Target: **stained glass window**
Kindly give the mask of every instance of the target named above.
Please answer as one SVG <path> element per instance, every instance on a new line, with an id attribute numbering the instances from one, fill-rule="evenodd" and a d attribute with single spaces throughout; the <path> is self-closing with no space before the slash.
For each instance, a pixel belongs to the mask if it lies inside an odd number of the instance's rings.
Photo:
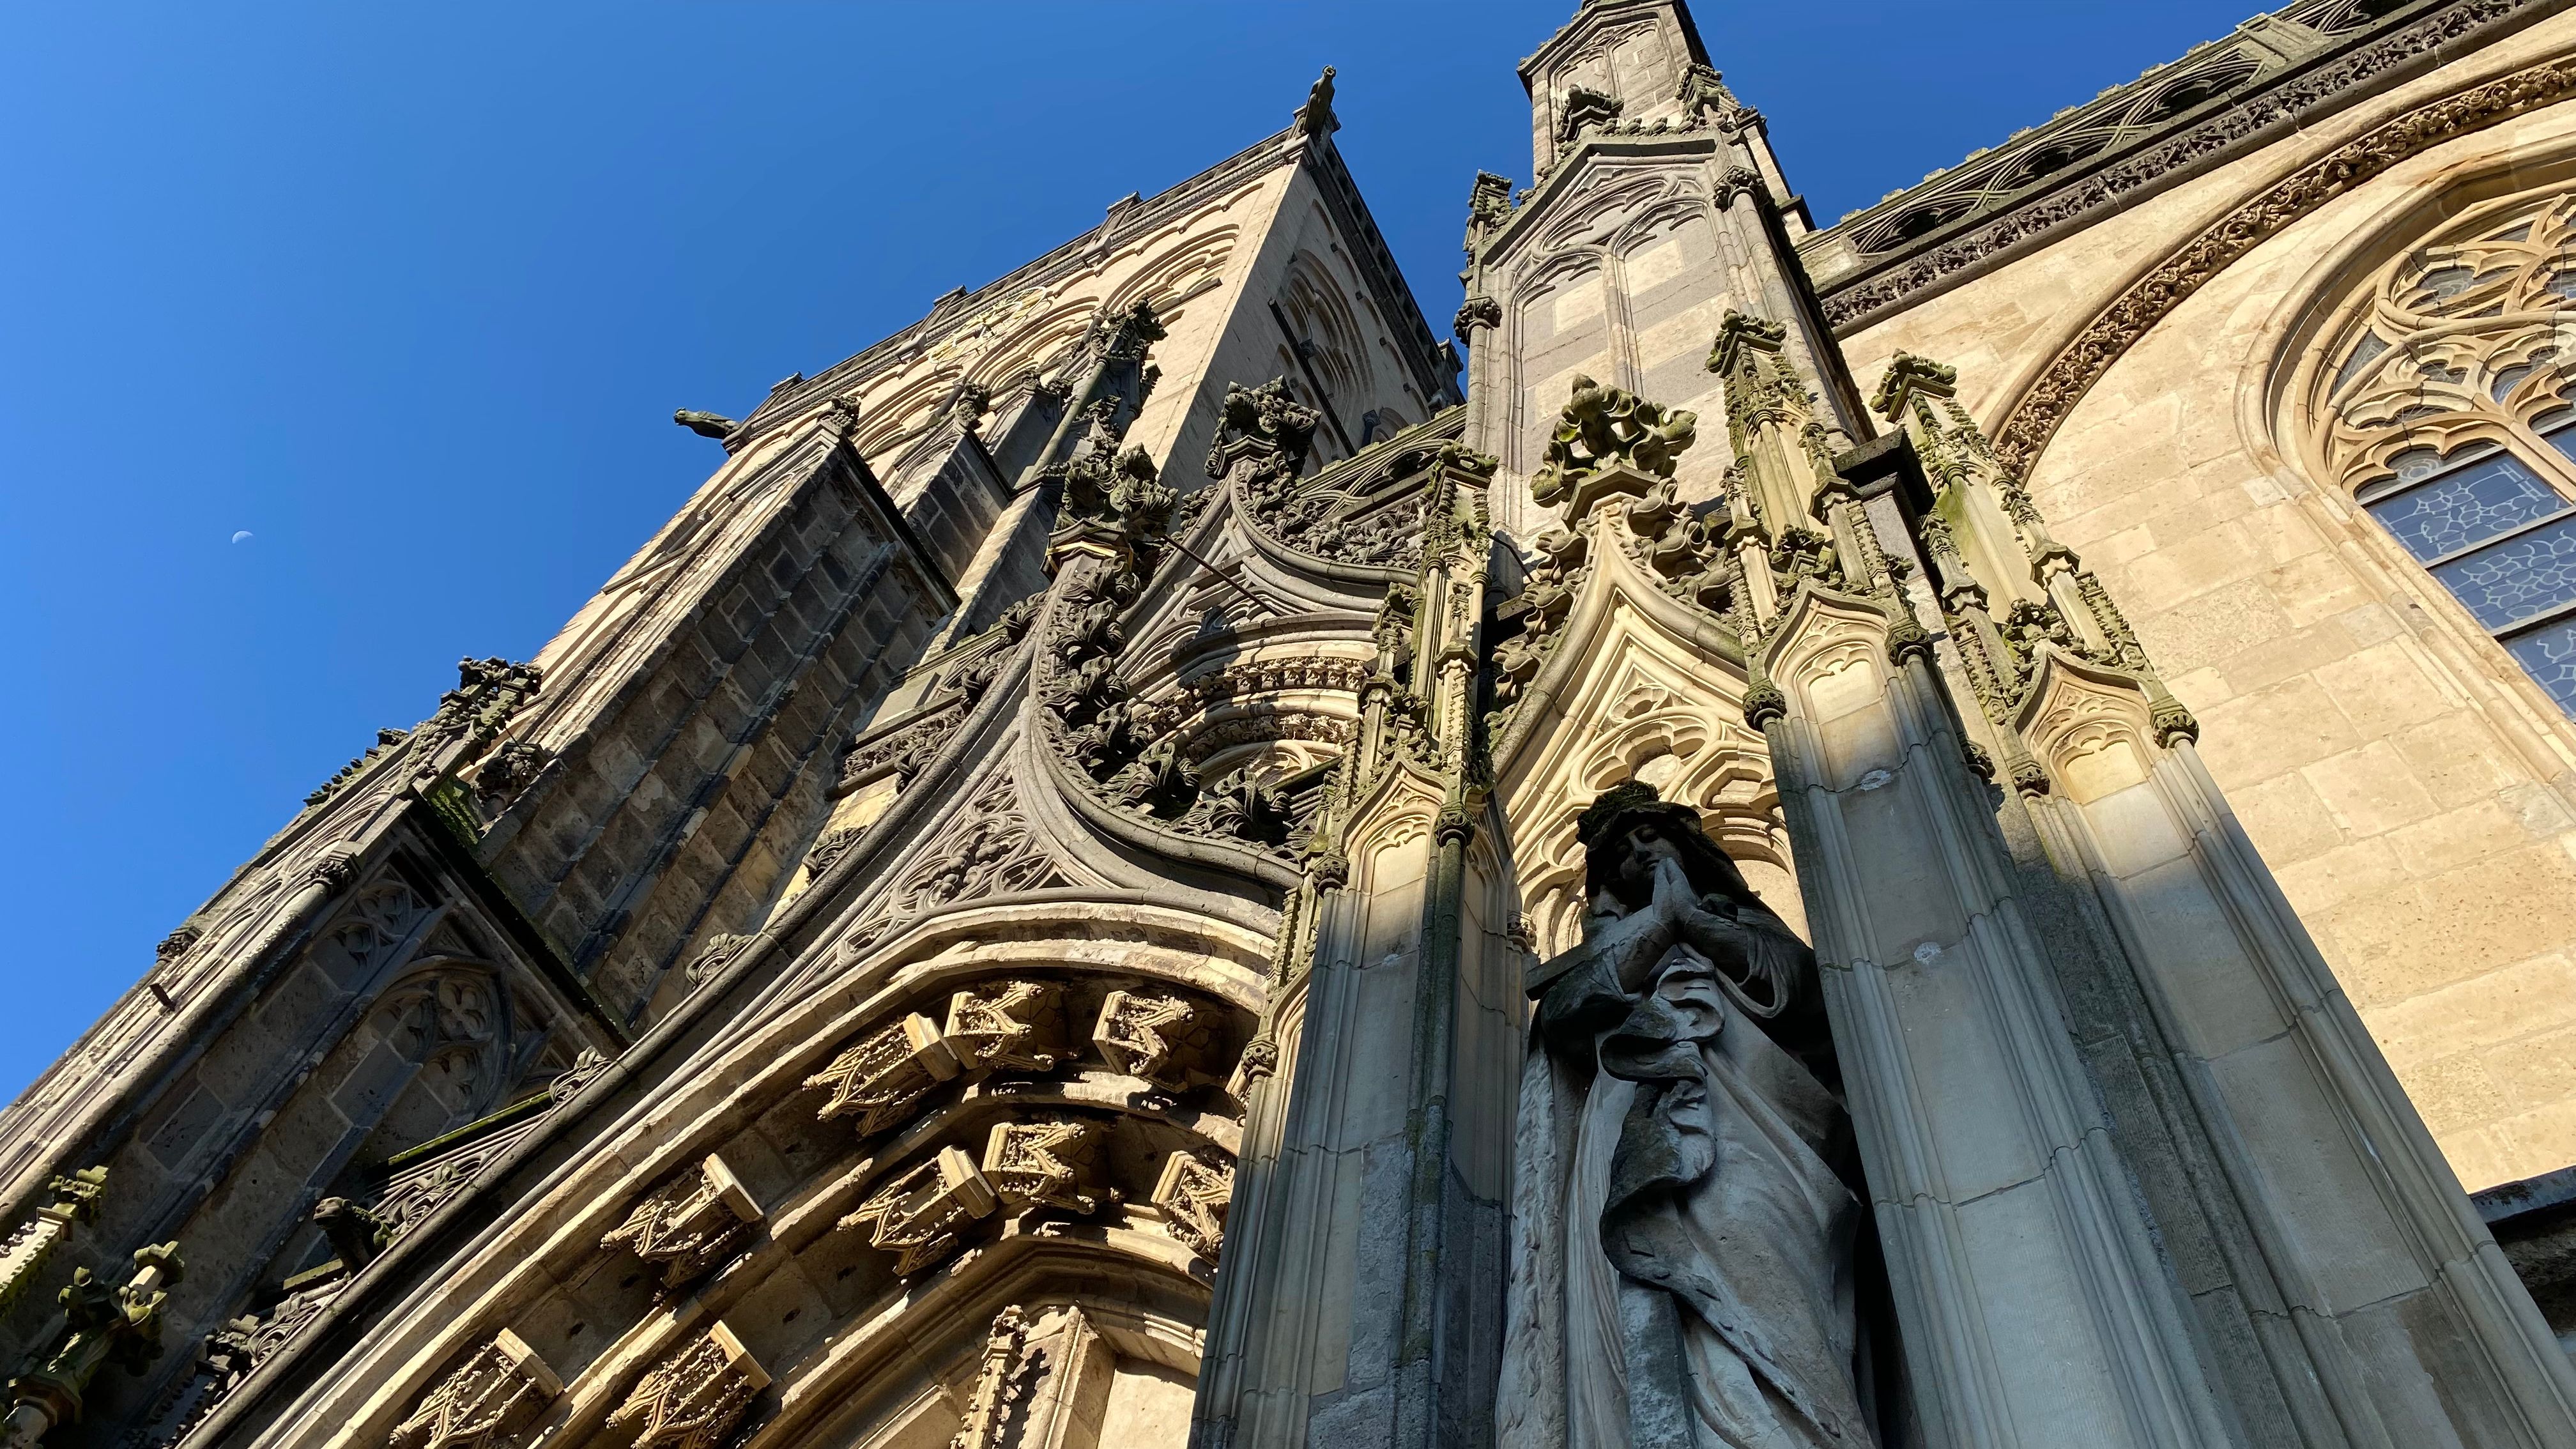
<path id="1" fill-rule="evenodd" d="M 2489 630 L 2504 630 L 2576 600 L 2576 518 L 2552 523 L 2435 568 L 2434 572 Z"/>
<path id="2" fill-rule="evenodd" d="M 2568 508 L 2568 502 L 2510 454 L 2495 453 L 2368 504 L 2372 512 L 2421 562 L 2441 559 Z"/>
<path id="3" fill-rule="evenodd" d="M 2508 642 L 2508 649 L 2539 685 L 2572 714 L 2576 714 L 2576 621 L 2563 621 L 2521 634 Z"/>
<path id="4" fill-rule="evenodd" d="M 2491 448 L 2443 458 L 2428 449 L 2413 450 L 2389 460 L 2394 475 L 2362 493 L 2365 508 L 2440 581 L 2562 707 L 2576 715 L 2576 506 L 2514 455 Z M 2554 450 L 2576 460 L 2576 414 L 2561 411 L 2538 420 L 2537 429 Z"/>

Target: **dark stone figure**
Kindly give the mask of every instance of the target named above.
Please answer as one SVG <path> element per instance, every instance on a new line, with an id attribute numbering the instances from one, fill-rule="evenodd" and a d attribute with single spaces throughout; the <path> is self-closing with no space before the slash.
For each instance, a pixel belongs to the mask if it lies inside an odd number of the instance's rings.
<path id="1" fill-rule="evenodd" d="M 1521 1099 L 1513 1254 L 1498 1441 L 1504 1448 L 1813 1449 L 1874 1443 L 1855 1380 L 1855 1241 L 1863 1204 L 1847 1174 L 1852 1155 L 1812 953 L 1754 893 L 1687 806 L 1661 802 L 1652 787 L 1632 782 L 1603 793 L 1581 820 L 1591 906 L 1583 943 L 1532 973 L 1538 1009 Z"/>

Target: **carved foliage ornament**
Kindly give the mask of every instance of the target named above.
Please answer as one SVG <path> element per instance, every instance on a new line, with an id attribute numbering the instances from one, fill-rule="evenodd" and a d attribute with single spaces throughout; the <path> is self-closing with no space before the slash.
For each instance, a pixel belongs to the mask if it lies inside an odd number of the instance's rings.
<path id="1" fill-rule="evenodd" d="M 1542 465 L 1532 480 L 1533 498 L 1544 508 L 1575 500 L 1580 484 L 1608 466 L 1624 466 L 1660 478 L 1671 478 L 1677 457 L 1696 440 L 1694 411 L 1672 410 L 1580 375 L 1573 379 L 1571 395 L 1550 438 Z"/>
<path id="2" fill-rule="evenodd" d="M 719 1267 L 749 1240 L 751 1227 L 762 1218 L 762 1209 L 718 1155 L 709 1155 L 702 1163 L 638 1203 L 625 1220 L 601 1240 L 603 1250 L 625 1249 L 661 1271 L 665 1291 L 674 1291 Z"/>
<path id="3" fill-rule="evenodd" d="M 1212 1262 L 1219 1258 L 1234 1178 L 1233 1165 L 1221 1154 L 1204 1150 L 1200 1152 L 1176 1151 L 1169 1156 L 1152 1192 L 1152 1201 L 1164 1210 L 1168 1234 Z"/>
<path id="4" fill-rule="evenodd" d="M 1064 881 L 1016 808 L 1016 791 L 1009 771 L 1003 768 L 986 781 L 971 800 L 966 817 L 943 832 L 941 848 L 926 853 L 870 909 L 845 942 L 851 952 L 867 951 L 899 928 L 936 911 L 1001 892 L 1035 889 Z"/>
<path id="5" fill-rule="evenodd" d="M 632 1449 L 717 1449 L 728 1439 L 771 1378 L 726 1324 L 718 1321 L 707 1335 L 647 1372 L 605 1421 L 609 1427 L 636 1426 Z"/>
<path id="6" fill-rule="evenodd" d="M 481 1449 L 508 1440 L 535 1420 L 546 1405 L 562 1393 L 562 1382 L 525 1342 L 506 1327 L 433 1388 L 390 1433 L 389 1449 Z"/>
<path id="7" fill-rule="evenodd" d="M 2254 89 L 2226 82 L 2246 98 L 2160 141 L 2164 117 L 2116 121 L 2103 133 L 2088 115 L 2042 128 L 1974 171 L 1964 167 L 1908 194 L 1916 199 L 1888 219 L 1903 236 L 1887 240 L 1893 250 L 2036 181 L 2128 144 L 2140 147 L 2094 175 L 2058 186 L 1931 247 L 1868 279 L 1832 289 L 1823 299 L 1828 322 L 1845 335 L 1907 298 L 2025 242 L 2075 223 L 2179 171 L 2269 135 L 2286 117 L 2312 112 L 2397 67 L 2528 9 L 2531 0 L 2473 0 L 2429 7 L 2421 18 L 2313 72 Z M 2201 84 L 2197 77 L 2167 73 L 2132 86 L 2153 88 L 2147 107 Z M 2384 130 L 2414 130 L 2420 118 L 2447 125 L 2449 118 L 2417 112 L 2391 122 Z M 2395 9 L 2379 0 L 2358 0 L 2347 8 L 2355 14 Z M 2083 149 L 2087 138 L 2070 133 L 2093 128 L 2105 144 Z M 2426 145 L 2458 132 L 2429 135 Z"/>

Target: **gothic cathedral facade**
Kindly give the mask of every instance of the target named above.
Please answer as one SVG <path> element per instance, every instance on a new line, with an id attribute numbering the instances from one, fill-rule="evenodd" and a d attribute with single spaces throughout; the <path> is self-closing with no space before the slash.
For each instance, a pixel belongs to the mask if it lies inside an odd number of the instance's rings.
<path id="1" fill-rule="evenodd" d="M 706 484 L 532 661 L 470 660 L 429 720 L 383 734 L 165 941 L 143 979 L 0 1119 L 0 1347 L 12 1360 L 4 1449 L 1275 1449 L 1335 1445 L 2576 1449 L 2576 130 L 2576 5 L 2566 0 L 2302 0 L 1821 229 L 1677 0 L 1589 0 L 1519 68 L 1533 105 L 1530 175 L 1468 187 L 1466 297 L 1444 341 L 1421 313 L 1336 150 L 1330 70 L 1282 130 L 818 374 L 783 380 L 746 419 L 680 413 L 723 457 Z"/>

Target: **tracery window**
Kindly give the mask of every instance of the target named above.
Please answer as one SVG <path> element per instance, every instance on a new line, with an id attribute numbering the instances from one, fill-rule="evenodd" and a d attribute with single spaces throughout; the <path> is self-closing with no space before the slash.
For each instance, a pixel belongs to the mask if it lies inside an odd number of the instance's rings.
<path id="1" fill-rule="evenodd" d="M 2481 208 L 2383 267 L 2336 335 L 2317 415 L 2327 458 L 2363 508 L 2560 707 L 2576 715 L 2576 407 L 2576 378 L 2561 363 L 2576 335 L 2576 195 L 2561 191 Z"/>

